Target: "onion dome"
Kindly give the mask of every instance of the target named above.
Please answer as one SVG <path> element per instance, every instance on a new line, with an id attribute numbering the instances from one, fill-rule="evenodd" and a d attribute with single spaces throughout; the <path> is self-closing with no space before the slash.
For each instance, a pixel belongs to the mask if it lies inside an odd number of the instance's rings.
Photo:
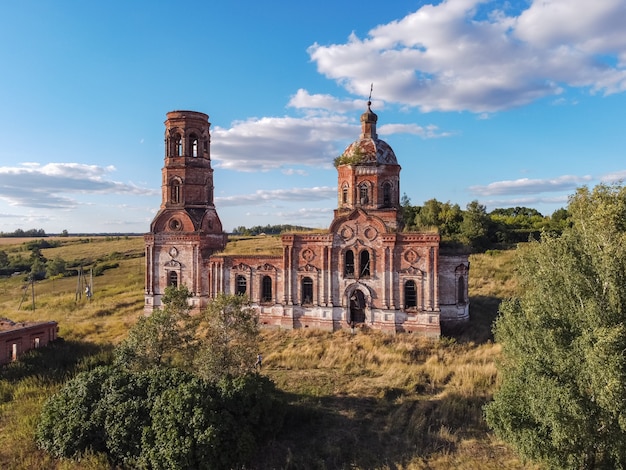
<path id="1" fill-rule="evenodd" d="M 378 117 L 371 109 L 371 102 L 368 101 L 366 112 L 362 114 L 360 119 L 362 128 L 362 131 L 359 139 L 348 146 L 340 157 L 335 160 L 335 166 L 345 165 L 374 164 L 398 165 L 397 159 L 393 150 L 386 142 L 378 138 L 376 131 L 376 125 Z"/>

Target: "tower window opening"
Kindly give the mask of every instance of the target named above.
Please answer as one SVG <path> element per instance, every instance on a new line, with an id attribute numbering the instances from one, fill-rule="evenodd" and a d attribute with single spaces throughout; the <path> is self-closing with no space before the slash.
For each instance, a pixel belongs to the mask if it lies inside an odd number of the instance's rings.
<path id="1" fill-rule="evenodd" d="M 247 281 L 244 275 L 238 275 L 236 278 L 236 294 L 239 295 L 245 295 L 247 292 Z"/>
<path id="2" fill-rule="evenodd" d="M 383 206 L 387 207 L 391 206 L 391 183 L 387 182 L 383 184 Z"/>
<path id="3" fill-rule="evenodd" d="M 181 201 L 181 181 L 177 179 L 174 179 L 171 183 L 170 199 L 171 203 L 175 204 L 179 204 Z"/>
<path id="4" fill-rule="evenodd" d="M 366 250 L 362 250 L 359 255 L 359 259 L 360 277 L 370 277 L 370 253 Z"/>
<path id="5" fill-rule="evenodd" d="M 353 277 L 354 275 L 355 266 L 354 259 L 354 254 L 352 250 L 347 250 L 345 254 L 344 260 L 345 262 L 344 269 L 344 273 L 345 277 Z"/>
<path id="6" fill-rule="evenodd" d="M 417 305 L 417 292 L 416 285 L 414 280 L 407 280 L 404 285 L 404 289 L 405 307 L 408 308 L 415 308 Z"/>
<path id="7" fill-rule="evenodd" d="M 183 155 L 182 138 L 181 136 L 177 134 L 174 139 L 175 151 L 175 155 L 177 156 L 181 156 Z"/>
<path id="8" fill-rule="evenodd" d="M 169 271 L 168 276 L 168 286 L 170 286 L 176 288 L 178 287 L 178 275 L 176 271 Z"/>
<path id="9" fill-rule="evenodd" d="M 191 153 L 192 157 L 198 157 L 198 139 L 193 133 L 190 137 L 191 143 Z"/>
<path id="10" fill-rule="evenodd" d="M 302 293 L 302 305 L 309 305 L 313 303 L 313 280 L 309 277 L 304 277 L 302 280 L 302 285 L 301 289 Z"/>
<path id="11" fill-rule="evenodd" d="M 368 188 L 366 184 L 362 184 L 359 188 L 359 198 L 361 205 L 365 205 L 368 204 L 369 200 L 368 193 Z"/>
<path id="12" fill-rule="evenodd" d="M 347 187 L 343 187 L 342 192 L 342 202 L 343 204 L 347 204 L 348 202 L 348 189 Z"/>
<path id="13" fill-rule="evenodd" d="M 272 280 L 270 276 L 264 276 L 262 279 L 262 299 L 261 297 L 262 302 L 271 302 L 272 300 Z"/>

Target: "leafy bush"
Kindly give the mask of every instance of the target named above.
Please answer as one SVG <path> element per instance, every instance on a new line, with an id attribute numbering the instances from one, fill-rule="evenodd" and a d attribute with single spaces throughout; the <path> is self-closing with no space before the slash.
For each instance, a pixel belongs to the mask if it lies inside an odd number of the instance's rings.
<path id="1" fill-rule="evenodd" d="M 100 263 L 96 264 L 93 270 L 93 275 L 95 276 L 99 276 L 103 274 L 105 270 L 117 268 L 119 267 L 119 263 L 115 262 L 103 262 L 105 263 Z"/>
<path id="2" fill-rule="evenodd" d="M 154 368 L 136 373 L 119 367 L 106 366 L 77 375 L 45 403 L 36 432 L 36 441 L 39 447 L 59 457 L 75 458 L 90 452 L 104 452 L 114 465 L 137 466 L 158 469 L 183 468 L 210 469 L 227 469 L 243 465 L 253 456 L 259 444 L 276 433 L 282 422 L 282 406 L 275 396 L 274 384 L 265 377 L 253 374 L 217 385 L 175 368 Z"/>

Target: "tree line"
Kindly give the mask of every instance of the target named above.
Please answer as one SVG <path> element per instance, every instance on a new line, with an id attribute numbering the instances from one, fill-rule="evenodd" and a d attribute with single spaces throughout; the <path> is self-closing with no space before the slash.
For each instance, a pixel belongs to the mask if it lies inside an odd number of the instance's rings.
<path id="1" fill-rule="evenodd" d="M 19 228 L 12 232 L 0 232 L 0 237 L 7 237 L 5 238 L 13 237 L 17 237 L 21 238 L 26 237 L 46 237 L 47 235 L 43 229 L 34 229 L 24 230 Z"/>
<path id="2" fill-rule="evenodd" d="M 497 208 L 488 213 L 486 207 L 475 200 L 471 202 L 463 209 L 457 204 L 430 199 L 421 206 L 411 204 L 410 198 L 405 194 L 400 201 L 405 231 L 438 230 L 444 243 L 465 245 L 475 252 L 483 252 L 490 249 L 510 248 L 521 242 L 525 242 L 532 238 L 538 238 L 543 230 L 559 235 L 568 224 L 568 210 L 564 208 L 559 209 L 549 216 L 545 216 L 535 209 L 526 207 Z M 240 226 L 233 230 L 233 235 L 254 236 L 262 234 L 277 235 L 285 232 L 313 230 L 306 227 L 291 225 L 268 225 L 262 226 L 258 225 L 248 228 Z"/>
<path id="3" fill-rule="evenodd" d="M 232 235 L 251 236 L 255 236 L 264 234 L 267 235 L 278 235 L 285 232 L 304 231 L 309 231 L 314 229 L 302 226 L 286 224 L 272 225 L 268 224 L 264 226 L 258 225 L 248 228 L 244 226 L 239 226 L 232 230 Z"/>
<path id="4" fill-rule="evenodd" d="M 464 210 L 457 204 L 430 199 L 421 206 L 412 205 L 408 197 L 403 195 L 401 202 L 406 231 L 416 231 L 436 229 L 440 233 L 443 243 L 463 244 L 469 247 L 475 252 L 483 252 L 489 249 L 508 248 L 532 238 L 538 238 L 543 231 L 560 234 L 568 223 L 568 210 L 562 208 L 557 210 L 550 216 L 545 216 L 535 209 L 526 207 L 497 208 L 488 213 L 485 206 L 475 200 L 466 205 Z"/>

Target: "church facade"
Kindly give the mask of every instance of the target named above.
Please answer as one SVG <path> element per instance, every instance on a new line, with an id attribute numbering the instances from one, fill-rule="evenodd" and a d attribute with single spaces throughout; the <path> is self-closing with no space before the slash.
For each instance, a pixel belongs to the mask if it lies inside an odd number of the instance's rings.
<path id="1" fill-rule="evenodd" d="M 213 173 L 210 160 L 210 125 L 207 114 L 189 111 L 174 111 L 167 114 L 165 137 L 165 162 L 162 172 L 162 203 L 145 238 L 146 259 L 145 302 L 146 314 L 160 306 L 165 287 L 185 284 L 192 294 L 190 301 L 194 309 L 201 309 L 218 293 L 243 294 L 249 297 L 262 325 L 287 329 L 310 328 L 334 331 L 345 328 L 366 327 L 391 332 L 414 332 L 439 337 L 442 323 L 464 321 L 469 318 L 468 280 L 469 264 L 467 253 L 448 252 L 440 246 L 440 236 L 434 232 L 404 232 L 400 199 L 400 166 L 393 150 L 376 132 L 377 117 L 368 101 L 367 111 L 361 115 L 361 135 L 334 161 L 338 172 L 337 205 L 329 230 L 309 233 L 290 233 L 281 235 L 281 255 L 240 255 L 223 253 L 227 240 L 213 201 Z"/>

